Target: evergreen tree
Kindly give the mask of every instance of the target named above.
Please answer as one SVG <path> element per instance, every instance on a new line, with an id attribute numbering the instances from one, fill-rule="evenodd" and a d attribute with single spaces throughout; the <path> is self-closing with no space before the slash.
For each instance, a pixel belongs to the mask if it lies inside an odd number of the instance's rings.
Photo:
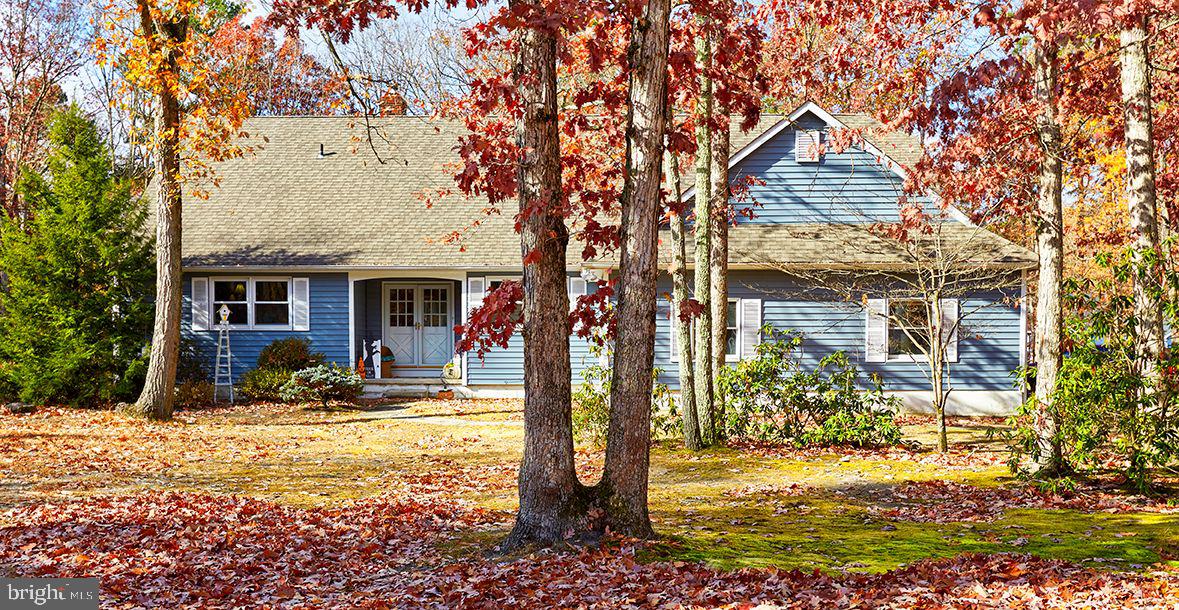
<path id="1" fill-rule="evenodd" d="M 152 318 L 152 289 L 154 274 L 152 243 L 145 228 L 146 212 L 142 201 L 132 196 L 130 182 L 115 178 L 113 166 L 95 125 L 74 106 L 54 115 L 49 129 L 50 153 L 46 176 L 26 171 L 17 187 L 33 214 L 21 223 L 5 218 L 0 225 L 0 273 L 8 280 L 0 293 L 0 369 L 25 401 L 86 404 L 134 396 L 145 364 L 143 355 Z"/>

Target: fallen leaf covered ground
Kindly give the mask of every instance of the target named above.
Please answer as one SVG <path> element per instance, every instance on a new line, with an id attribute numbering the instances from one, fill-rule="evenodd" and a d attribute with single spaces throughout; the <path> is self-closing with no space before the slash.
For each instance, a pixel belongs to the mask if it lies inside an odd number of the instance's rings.
<path id="1" fill-rule="evenodd" d="M 1109 487 L 1083 488 L 1065 495 L 1044 493 L 1006 476 L 998 448 L 985 441 L 976 422 L 955 422 L 955 452 L 941 457 L 921 448 L 836 452 L 741 445 L 693 454 L 670 442 L 655 447 L 652 462 L 652 516 L 663 539 L 646 545 L 613 539 L 601 548 L 500 558 L 487 553 L 510 526 L 522 431 L 518 401 L 412 401 L 325 412 L 272 404 L 182 412 L 174 423 L 152 426 L 107 412 L 47 409 L 31 415 L 0 417 L 0 511 L 0 574 L 28 576 L 99 576 L 103 583 L 104 607 L 225 608 L 250 607 L 301 608 L 679 608 L 1179 608 L 1179 515 L 1173 500 L 1131 496 Z M 581 447 L 578 472 L 587 483 L 600 476 L 601 453 Z M 908 437 L 928 442 L 928 422 L 915 418 L 905 427 Z"/>

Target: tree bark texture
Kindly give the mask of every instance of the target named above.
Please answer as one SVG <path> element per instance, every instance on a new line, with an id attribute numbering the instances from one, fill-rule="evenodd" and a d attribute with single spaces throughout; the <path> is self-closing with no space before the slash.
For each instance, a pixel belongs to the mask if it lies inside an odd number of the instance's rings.
<path id="1" fill-rule="evenodd" d="M 929 366 L 931 386 L 931 396 L 935 410 L 935 416 L 937 420 L 938 450 L 942 454 L 948 451 L 948 435 L 946 417 L 945 366 L 946 336 L 942 327 L 943 321 L 940 294 L 935 291 L 930 297 L 927 304 L 928 320 L 926 331 L 932 340 L 929 352 Z"/>
<path id="2" fill-rule="evenodd" d="M 712 444 L 715 440 L 715 425 L 713 374 L 713 361 L 711 353 L 712 330 L 711 287 L 710 259 L 711 253 L 711 198 L 712 132 L 709 122 L 713 113 L 712 83 L 708 71 L 711 66 L 711 43 L 707 35 L 699 35 L 695 42 L 696 61 L 701 71 L 700 92 L 697 98 L 695 135 L 697 145 L 695 189 L 695 209 L 694 296 L 703 309 L 695 321 L 695 345 L 694 354 L 695 401 L 704 444 Z M 697 14 L 697 21 L 707 25 L 707 15 Z"/>
<path id="3" fill-rule="evenodd" d="M 1061 446 L 1058 436 L 1058 420 L 1052 401 L 1061 364 L 1063 251 L 1062 182 L 1062 163 L 1060 155 L 1060 131 L 1056 111 L 1057 50 L 1054 46 L 1041 44 L 1035 48 L 1035 96 L 1041 107 L 1037 122 L 1038 139 L 1042 151 L 1036 221 L 1036 240 L 1039 263 L 1036 310 L 1035 348 L 1036 360 L 1036 414 L 1037 458 L 1035 466 L 1037 472 L 1047 475 L 1055 474 L 1062 466 Z"/>
<path id="4" fill-rule="evenodd" d="M 658 231 L 661 218 L 663 161 L 668 80 L 669 28 L 670 0 L 648 0 L 640 15 L 633 21 L 629 53 L 629 101 L 626 146 L 627 161 L 621 204 L 621 249 L 616 316 L 617 323 L 605 465 L 603 480 L 607 524 L 613 530 L 630 536 L 649 537 L 654 534 L 648 514 L 648 478 L 651 430 L 652 382 L 655 338 L 658 261 Z"/>
<path id="5" fill-rule="evenodd" d="M 181 333 L 182 282 L 182 199 L 180 146 L 181 108 L 173 85 L 179 70 L 174 48 L 185 41 L 187 33 L 187 19 L 168 23 L 157 23 L 152 17 L 146 4 L 142 0 L 138 3 L 142 36 L 154 45 L 163 49 L 166 59 L 159 75 L 160 85 L 154 122 L 156 145 L 155 171 L 158 187 L 156 198 L 156 265 L 157 269 L 155 315 L 146 380 L 137 402 L 126 409 L 130 414 L 148 419 L 164 421 L 172 418 L 175 381 Z"/>
<path id="6" fill-rule="evenodd" d="M 1138 371 L 1156 390 L 1158 386 L 1160 356 L 1163 350 L 1163 328 L 1160 302 L 1150 287 L 1160 250 L 1157 216 L 1152 115 L 1152 98 L 1149 59 L 1147 18 L 1143 15 L 1121 31 L 1121 80 L 1124 111 L 1127 176 L 1126 187 L 1130 231 L 1135 251 L 1135 261 L 1140 267 L 1134 277 L 1133 299 L 1136 324 L 1135 360 Z"/>
<path id="7" fill-rule="evenodd" d="M 712 228 L 710 262 L 710 298 L 713 323 L 711 346 L 713 361 L 713 381 L 715 432 L 718 438 L 724 435 L 724 410 L 725 400 L 719 382 L 720 377 L 726 366 L 728 291 L 728 268 L 729 246 L 728 242 L 730 193 L 728 165 L 729 161 L 730 123 L 724 115 L 724 121 L 712 132 L 711 170 Z"/>
<path id="8" fill-rule="evenodd" d="M 566 271 L 567 228 L 560 212 L 562 194 L 559 151 L 556 76 L 557 39 L 554 31 L 532 26 L 520 31 L 514 73 L 524 112 L 516 124 L 516 136 L 521 156 L 518 167 L 519 207 L 522 216 L 521 237 L 522 258 L 539 251 L 539 259 L 523 266 L 524 408 L 525 441 L 518 482 L 519 504 L 516 522 L 503 547 L 506 551 L 533 544 L 554 545 L 582 528 L 586 509 L 575 470 L 571 410 L 571 375 L 568 320 L 569 304 Z"/>
<path id="9" fill-rule="evenodd" d="M 679 366 L 678 373 L 684 442 L 689 450 L 700 450 L 703 446 L 695 401 L 691 323 L 680 315 L 689 295 L 686 248 L 686 225 L 683 212 L 671 215 L 670 226 L 673 256 L 670 272 L 673 283 L 672 325 L 676 334 L 676 346 Z M 672 192 L 677 202 L 683 202 L 678 158 L 673 155 L 669 164 Z"/>

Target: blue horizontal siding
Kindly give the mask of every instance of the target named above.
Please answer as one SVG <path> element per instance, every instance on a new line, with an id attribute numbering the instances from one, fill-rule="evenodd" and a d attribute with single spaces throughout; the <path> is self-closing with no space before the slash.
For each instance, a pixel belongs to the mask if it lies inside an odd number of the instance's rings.
<path id="1" fill-rule="evenodd" d="M 258 355 L 265 346 L 278 339 L 289 337 L 305 337 L 310 339 L 314 350 L 324 353 L 327 361 L 342 365 L 349 363 L 348 279 L 345 273 L 329 274 L 292 274 L 292 276 L 309 277 L 309 331 L 271 330 L 233 330 L 230 334 L 232 365 L 235 381 L 240 381 L 242 375 L 256 367 Z M 183 286 L 183 303 L 182 336 L 194 342 L 209 375 L 213 373 L 217 343 L 217 331 L 192 331 L 191 278 L 196 277 L 243 277 L 241 273 L 228 274 L 185 274 Z M 255 274 L 250 277 L 260 278 L 269 277 L 264 274 Z"/>
<path id="2" fill-rule="evenodd" d="M 507 386 L 523 384 L 524 367 L 523 363 L 524 351 L 524 342 L 520 333 L 514 333 L 510 339 L 506 348 L 493 349 L 484 355 L 482 360 L 474 353 L 468 354 L 468 385 L 500 385 Z M 595 363 L 595 358 L 591 353 L 590 342 L 576 337 L 570 337 L 570 356 L 572 371 L 572 380 L 574 384 L 580 383 L 584 369 Z M 494 278 L 509 277 L 498 273 Z M 595 288 L 591 285 L 587 289 L 592 292 Z M 470 277 L 480 277 L 474 274 Z"/>
<path id="3" fill-rule="evenodd" d="M 896 221 L 898 217 L 898 201 L 904 193 L 902 178 L 883 165 L 874 155 L 859 148 L 849 148 L 841 152 L 828 151 L 819 163 L 796 163 L 795 158 L 795 127 L 786 128 L 743 159 L 730 170 L 730 179 L 736 183 L 751 178 L 760 183 L 748 186 L 748 201 L 736 201 L 737 208 L 749 207 L 756 202 L 753 219 L 739 218 L 742 223 L 784 224 L 811 223 L 856 223 Z M 827 126 L 815 115 L 808 113 L 796 121 L 803 129 L 826 130 Z M 930 199 L 921 199 L 928 204 Z"/>
<path id="4" fill-rule="evenodd" d="M 734 271 L 730 273 L 730 297 L 762 299 L 762 321 L 773 325 L 777 330 L 791 330 L 801 333 L 804 340 L 799 353 L 803 366 L 813 369 L 824 356 L 841 350 L 847 353 L 866 379 L 873 373 L 880 375 L 887 389 L 901 391 L 928 391 L 928 380 L 922 364 L 911 362 L 868 363 L 864 361 L 866 315 L 858 305 L 844 302 L 800 298 L 800 284 L 781 273 Z M 981 290 L 959 301 L 964 316 L 959 334 L 959 361 L 950 368 L 949 382 L 955 390 L 1009 390 L 1013 388 L 1013 373 L 1020 365 L 1020 310 L 1013 304 L 1020 293 L 1017 285 L 1000 289 Z M 662 369 L 661 380 L 674 388 L 678 387 L 678 364 L 671 361 L 671 323 L 669 317 L 670 306 L 666 299 L 660 299 L 657 318 L 656 367 Z M 670 292 L 670 281 L 665 277 L 660 279 L 659 294 Z"/>

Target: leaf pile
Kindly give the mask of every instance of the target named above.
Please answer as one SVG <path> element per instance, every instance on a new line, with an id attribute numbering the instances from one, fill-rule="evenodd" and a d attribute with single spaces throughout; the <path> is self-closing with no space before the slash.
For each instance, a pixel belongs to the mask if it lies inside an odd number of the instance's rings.
<path id="1" fill-rule="evenodd" d="M 14 473 L 55 471 L 72 472 L 97 472 L 124 475 L 149 474 L 176 467 L 181 464 L 220 459 L 249 461 L 267 457 L 279 449 L 296 447 L 303 438 L 288 436 L 280 440 L 259 435 L 238 434 L 231 430 L 219 430 L 217 434 L 181 423 L 162 425 L 126 418 L 111 411 L 47 408 L 30 415 L 3 416 L 4 426 L 0 428 L 0 467 Z M 203 417 L 188 415 L 192 419 Z"/>
<path id="2" fill-rule="evenodd" d="M 496 565 L 483 561 L 459 562 L 435 571 L 416 573 L 393 598 L 399 607 L 426 608 L 735 608 L 784 609 L 889 608 L 1175 608 L 1179 584 L 1168 575 L 1153 577 L 1099 572 L 1059 561 L 1039 559 L 1028 555 L 992 555 L 964 554 L 951 559 L 927 560 L 888 573 L 827 575 L 819 572 L 756 570 L 719 571 L 696 563 L 638 563 L 633 546 L 585 552 L 575 555 L 544 554 Z"/>
<path id="3" fill-rule="evenodd" d="M 824 449 L 805 447 L 799 448 L 790 446 L 742 440 L 730 440 L 727 444 L 730 448 L 772 459 L 784 459 L 819 462 L 836 457 L 842 459 L 905 461 L 937 466 L 953 470 L 969 470 L 1006 465 L 1006 454 L 992 451 L 982 452 L 955 447 L 944 453 L 939 453 L 927 448 L 914 447 L 906 445 L 872 448 L 841 447 Z"/>
<path id="4" fill-rule="evenodd" d="M 1132 512 L 1179 513 L 1179 508 L 1144 496 L 1118 495 L 1103 490 L 1091 489 L 1068 494 L 1045 492 L 1031 485 L 1012 487 L 981 487 L 950 481 L 909 482 L 876 494 L 878 500 L 886 502 L 900 502 L 900 506 L 884 508 L 874 507 L 869 509 L 882 517 L 897 520 L 938 523 L 965 522 L 992 522 L 1011 509 L 1062 509 L 1095 512 L 1119 513 Z"/>
<path id="5" fill-rule="evenodd" d="M 928 560 L 884 574 L 829 574 L 791 570 L 719 570 L 688 562 L 641 563 L 638 545 L 608 541 L 602 548 L 561 553 L 546 551 L 511 560 L 475 558 L 446 563 L 436 547 L 460 533 L 493 526 L 496 516 L 460 503 L 381 497 L 330 509 L 297 509 L 244 498 L 176 493 L 149 493 L 10 510 L 0 531 L 0 549 L 10 572 L 23 576 L 96 576 L 102 579 L 104 607 L 232 608 L 239 607 L 310 608 L 753 608 L 939 608 L 1070 608 L 1099 607 L 1174 608 L 1179 590 L 1174 575 L 1141 576 L 1097 571 L 1064 562 L 1019 555 L 963 555 L 950 559 Z"/>
<path id="6" fill-rule="evenodd" d="M 769 484 L 749 485 L 739 488 L 725 491 L 723 495 L 733 498 L 742 498 L 772 496 L 777 497 L 785 497 L 815 495 L 820 490 L 814 486 L 792 483 L 787 485 L 775 485 Z"/>
<path id="7" fill-rule="evenodd" d="M 167 607 L 229 607 L 254 606 L 297 599 L 311 607 L 349 607 L 358 602 L 351 590 L 362 591 L 365 583 L 390 572 L 439 561 L 435 548 L 460 527 L 475 529 L 498 524 L 499 516 L 455 502 L 417 501 L 402 494 L 362 500 L 337 508 L 299 509 L 247 498 L 171 492 L 89 498 L 83 501 L 15 509 L 6 514 L 0 532 L 0 552 L 12 573 L 30 577 L 67 577 L 96 576 L 102 579 L 104 597 L 118 601 L 113 607 L 152 605 Z"/>

